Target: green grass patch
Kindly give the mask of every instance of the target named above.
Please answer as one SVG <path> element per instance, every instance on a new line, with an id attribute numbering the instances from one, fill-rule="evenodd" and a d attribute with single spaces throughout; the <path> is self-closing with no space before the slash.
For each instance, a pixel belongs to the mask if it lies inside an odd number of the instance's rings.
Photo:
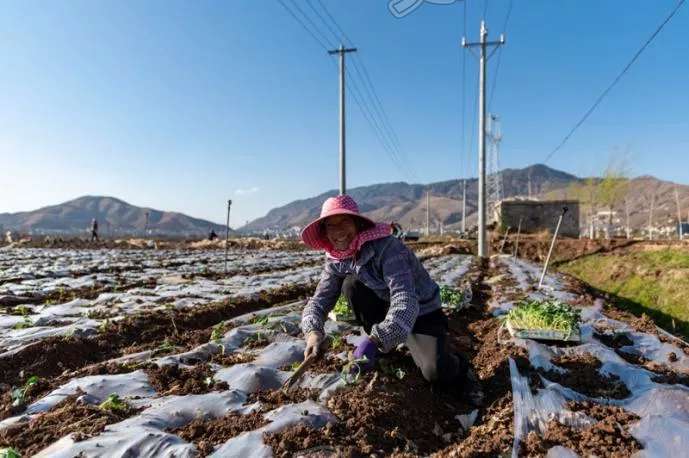
<path id="1" fill-rule="evenodd" d="M 661 327 L 689 338 L 689 253 L 684 250 L 668 248 L 656 251 L 603 254 L 587 256 L 559 266 L 559 270 L 570 274 L 603 291 L 617 296 L 615 305 L 638 315 L 646 313 Z"/>

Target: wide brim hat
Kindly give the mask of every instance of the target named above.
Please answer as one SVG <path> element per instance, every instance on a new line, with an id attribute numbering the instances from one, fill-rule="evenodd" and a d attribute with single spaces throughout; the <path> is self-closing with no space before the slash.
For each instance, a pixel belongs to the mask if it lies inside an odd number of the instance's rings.
<path id="1" fill-rule="evenodd" d="M 325 249 L 330 247 L 330 242 L 326 239 L 322 224 L 325 219 L 331 216 L 340 215 L 349 215 L 354 217 L 362 223 L 363 228 L 374 227 L 376 222 L 360 214 L 358 206 L 352 197 L 346 194 L 329 198 L 323 203 L 320 215 L 317 219 L 308 224 L 301 232 L 301 238 L 306 245 L 314 249 Z"/>

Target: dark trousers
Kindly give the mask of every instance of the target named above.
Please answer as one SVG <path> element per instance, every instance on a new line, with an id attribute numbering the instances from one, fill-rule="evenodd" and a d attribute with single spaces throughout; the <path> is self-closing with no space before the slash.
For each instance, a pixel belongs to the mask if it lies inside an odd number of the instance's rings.
<path id="1" fill-rule="evenodd" d="M 468 363 L 465 358 L 450 351 L 448 347 L 448 321 L 443 311 L 439 309 L 418 317 L 413 327 L 412 332 L 406 343 L 416 364 L 422 371 L 424 378 L 442 387 L 455 387 L 461 390 L 467 373 Z M 343 282 L 342 293 L 345 297 L 359 324 L 363 327 L 367 334 L 370 334 L 373 324 L 382 322 L 386 318 L 390 303 L 378 297 L 375 292 L 362 283 L 353 275 L 348 275 Z"/>

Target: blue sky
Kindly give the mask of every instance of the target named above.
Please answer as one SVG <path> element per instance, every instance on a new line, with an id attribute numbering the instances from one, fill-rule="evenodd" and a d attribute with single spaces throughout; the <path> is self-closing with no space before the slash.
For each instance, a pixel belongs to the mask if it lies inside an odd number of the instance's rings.
<path id="1" fill-rule="evenodd" d="M 116 196 L 137 205 L 179 211 L 223 223 L 226 198 L 234 199 L 232 225 L 236 227 L 276 206 L 338 187 L 338 84 L 335 60 L 274 0 L 194 1 L 70 1 L 3 1 L 0 22 L 0 190 L 0 212 L 29 210 L 88 194 Z M 387 0 L 322 1 L 356 46 L 406 157 L 403 168 L 393 163 L 352 99 L 348 98 L 348 186 L 394 181 L 429 182 L 476 175 L 475 104 L 477 65 L 474 56 L 466 55 L 465 120 L 462 115 L 462 37 L 465 6 L 468 38 L 475 41 L 484 10 L 491 38 L 502 32 L 510 0 L 468 0 L 447 5 L 426 3 L 404 18 L 396 18 L 387 10 Z M 490 90 L 499 58 L 498 78 L 489 110 L 502 117 L 502 167 L 520 167 L 543 161 L 677 3 L 673 1 L 514 0 L 506 32 L 507 44 L 489 63 Z M 648 174 L 689 184 L 689 40 L 689 5 L 684 5 L 590 118 L 547 165 L 581 175 L 599 174 L 612 156 L 626 155 L 632 175 Z M 295 1 L 328 34 L 305 0 Z"/>

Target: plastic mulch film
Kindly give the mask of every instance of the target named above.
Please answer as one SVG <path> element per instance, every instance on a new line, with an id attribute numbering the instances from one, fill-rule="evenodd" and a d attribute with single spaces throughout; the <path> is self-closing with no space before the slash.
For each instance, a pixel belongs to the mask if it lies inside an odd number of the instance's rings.
<path id="1" fill-rule="evenodd" d="M 554 420 L 574 428 L 582 428 L 593 423 L 591 419 L 584 415 L 571 412 L 565 408 L 566 399 L 557 391 L 549 389 L 540 389 L 536 395 L 532 394 L 527 377 L 521 376 L 513 359 L 509 357 L 509 364 L 513 398 L 514 420 L 514 436 L 512 458 L 518 458 L 521 443 L 527 436 L 530 431 L 535 431 L 540 434 L 544 432 L 548 422 Z"/>

